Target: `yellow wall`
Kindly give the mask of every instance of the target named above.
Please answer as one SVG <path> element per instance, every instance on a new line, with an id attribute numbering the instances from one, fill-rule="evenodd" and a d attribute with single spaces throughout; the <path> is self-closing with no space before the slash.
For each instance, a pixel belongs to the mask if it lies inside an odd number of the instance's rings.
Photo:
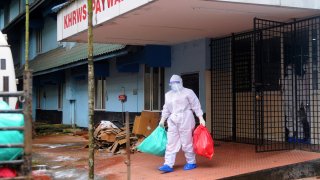
<path id="1" fill-rule="evenodd" d="M 255 133 L 254 114 L 254 93 L 250 92 L 238 92 L 240 93 L 236 93 L 236 127 L 237 125 L 236 131 L 236 135 L 237 137 L 246 138 L 255 138 Z"/>
<path id="2" fill-rule="evenodd" d="M 207 88 L 207 104 L 207 118 L 209 121 L 207 122 L 208 126 L 206 127 L 211 127 L 211 122 L 213 125 L 214 131 L 219 133 L 214 134 L 215 138 L 220 139 L 219 134 L 223 134 L 224 137 L 228 136 L 232 137 L 232 93 L 230 72 L 222 71 L 217 71 L 212 74 L 218 76 L 212 78 L 220 78 L 212 82 L 213 90 L 212 94 L 210 92 L 210 88 Z M 244 138 L 255 139 L 255 128 L 254 105 L 255 96 L 253 92 L 237 92 L 236 95 L 236 109 L 237 127 L 236 129 L 237 137 Z M 276 136 L 269 135 L 269 138 L 275 138 L 280 135 L 280 139 L 285 140 L 284 127 L 284 113 L 279 111 L 284 108 L 280 107 L 284 105 L 281 102 L 281 93 L 278 91 L 268 91 L 264 97 L 264 121 L 265 133 L 269 127 L 268 131 L 272 131 Z M 211 73 L 207 72 L 207 87 L 210 87 L 210 74 Z M 210 95 L 212 95 L 213 101 L 211 105 L 211 101 Z M 213 107 L 213 111 L 211 113 L 211 106 Z M 212 122 L 210 121 L 213 116 Z M 275 127 L 271 125 L 277 125 Z"/>
<path id="3" fill-rule="evenodd" d="M 230 72 L 224 71 L 216 71 L 212 74 L 216 76 L 217 77 L 213 77 L 214 81 L 212 83 L 213 89 L 212 96 L 213 100 L 212 104 L 213 110 L 211 115 L 213 118 L 213 124 L 214 132 L 218 132 L 217 133 L 213 135 L 215 139 L 219 139 L 228 137 L 232 137 L 232 98 L 231 79 Z M 223 136 L 218 136 L 221 135 Z"/>
<path id="4" fill-rule="evenodd" d="M 284 105 L 282 100 L 282 96 L 280 92 L 281 91 L 271 91 L 267 92 L 267 95 L 264 95 L 264 131 L 266 132 L 268 131 L 273 133 L 272 135 L 268 135 L 269 140 L 278 140 L 285 141 L 285 134 L 284 121 L 285 123 Z M 266 135 L 264 139 L 267 139 Z"/>

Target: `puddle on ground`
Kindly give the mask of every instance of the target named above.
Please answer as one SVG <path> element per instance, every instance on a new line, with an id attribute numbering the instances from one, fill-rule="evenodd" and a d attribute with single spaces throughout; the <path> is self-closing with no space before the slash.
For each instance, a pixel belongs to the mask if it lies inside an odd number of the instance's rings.
<path id="1" fill-rule="evenodd" d="M 88 172 L 83 170 L 75 169 L 65 169 L 61 170 L 56 170 L 51 173 L 54 180 L 85 180 L 89 179 L 88 176 Z M 94 180 L 103 180 L 103 178 L 96 176 L 95 176 Z"/>
<path id="2" fill-rule="evenodd" d="M 51 169 L 58 169 L 62 167 L 60 166 L 55 166 L 51 167 Z"/>
<path id="3" fill-rule="evenodd" d="M 39 147 L 46 147 L 50 149 L 63 147 L 72 146 L 79 146 L 79 143 L 68 143 L 64 144 L 35 144 L 32 146 Z"/>
<path id="4" fill-rule="evenodd" d="M 102 157 L 112 157 L 115 155 L 113 153 L 109 152 L 105 149 L 100 149 L 97 151 L 97 155 L 101 156 Z"/>
<path id="5" fill-rule="evenodd" d="M 52 161 L 54 161 L 58 162 L 67 161 L 76 161 L 80 159 L 81 158 L 73 158 L 69 156 L 59 156 Z"/>
<path id="6" fill-rule="evenodd" d="M 33 171 L 33 174 L 38 176 L 40 177 L 44 177 L 46 176 L 51 178 L 54 180 L 87 180 L 88 178 L 88 172 L 87 170 L 79 169 L 66 169 L 60 166 L 54 166 L 50 168 L 49 169 L 47 165 L 38 165 L 34 168 L 37 169 Z M 103 178 L 96 176 L 95 176 L 94 180 L 103 180 Z"/>

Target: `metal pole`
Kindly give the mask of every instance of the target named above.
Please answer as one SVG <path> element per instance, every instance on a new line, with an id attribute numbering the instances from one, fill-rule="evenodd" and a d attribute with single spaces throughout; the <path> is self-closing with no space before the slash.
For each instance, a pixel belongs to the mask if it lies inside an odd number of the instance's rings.
<path id="1" fill-rule="evenodd" d="M 94 139 L 93 135 L 94 129 L 93 131 L 94 125 L 94 95 L 95 89 L 94 85 L 95 85 L 94 76 L 94 72 L 93 51 L 93 33 L 92 31 L 93 27 L 92 16 L 93 18 L 92 0 L 87 0 L 88 10 L 88 96 L 89 100 L 88 102 L 89 120 L 88 124 L 89 138 L 89 159 L 88 163 L 89 169 L 89 180 L 93 180 L 94 178 Z"/>
<path id="2" fill-rule="evenodd" d="M 125 102 L 121 101 L 122 107 L 122 124 L 125 125 L 126 121 L 125 122 L 125 118 L 124 115 L 125 117 L 124 112 L 125 114 L 124 109 L 124 103 Z"/>
<path id="3" fill-rule="evenodd" d="M 29 64 L 28 60 L 29 56 L 29 0 L 24 1 L 26 2 L 26 12 L 25 27 L 25 70 L 29 70 Z"/>
<path id="4" fill-rule="evenodd" d="M 24 174 L 31 177 L 32 165 L 32 75 L 31 71 L 27 70 L 25 70 L 24 75 L 24 81 L 23 85 L 24 87 L 24 94 L 25 100 L 23 112 L 24 112 L 24 146 L 25 144 L 24 151 L 24 158 L 25 162 L 24 167 Z"/>
<path id="5" fill-rule="evenodd" d="M 131 168 L 130 155 L 131 151 L 130 150 L 130 136 L 129 121 L 129 112 L 127 112 L 125 113 L 126 125 L 126 150 L 127 158 L 125 164 L 126 162 L 127 168 L 127 180 L 130 180 L 131 179 L 131 175 L 130 166 Z"/>
<path id="6" fill-rule="evenodd" d="M 125 119 L 124 104 L 125 100 L 123 100 L 121 101 L 122 105 L 122 125 L 125 125 L 126 122 Z M 122 90 L 121 94 L 124 95 L 125 95 L 125 88 L 123 87 L 121 87 L 121 92 Z"/>
<path id="7" fill-rule="evenodd" d="M 25 144 L 24 151 L 24 164 L 22 168 L 24 174 L 28 177 L 25 179 L 31 179 L 32 165 L 32 74 L 30 70 L 29 69 L 29 19 L 29 0 L 26 0 L 25 3 L 26 12 L 25 17 L 26 15 L 25 22 L 25 66 L 23 78 L 24 79 L 23 86 L 25 101 L 23 109 L 24 115 L 24 146 Z"/>

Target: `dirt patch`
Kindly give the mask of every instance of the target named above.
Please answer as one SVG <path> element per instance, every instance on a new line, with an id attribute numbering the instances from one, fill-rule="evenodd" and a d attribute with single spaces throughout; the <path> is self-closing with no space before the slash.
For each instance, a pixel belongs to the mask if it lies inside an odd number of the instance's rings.
<path id="1" fill-rule="evenodd" d="M 56 179 L 63 179 L 62 176 L 66 179 L 87 179 L 88 161 L 88 148 L 84 148 L 88 142 L 87 140 L 80 136 L 64 135 L 59 134 L 57 135 L 50 135 L 38 137 L 33 141 L 33 161 L 35 166 L 41 164 L 48 166 L 48 173 Z M 102 150 L 97 150 L 95 153 L 95 173 L 100 176 L 96 178 L 104 178 L 109 176 L 116 177 L 117 175 L 112 175 L 112 167 L 124 165 L 124 156 L 119 155 L 113 156 L 109 154 Z M 81 169 L 81 173 L 77 172 Z"/>
<path id="2" fill-rule="evenodd" d="M 79 142 L 87 143 L 88 141 L 81 136 L 75 136 L 68 134 L 70 135 L 62 134 L 50 134 L 52 135 L 38 136 L 33 140 L 33 144 L 59 144 L 76 143 L 81 143 Z"/>

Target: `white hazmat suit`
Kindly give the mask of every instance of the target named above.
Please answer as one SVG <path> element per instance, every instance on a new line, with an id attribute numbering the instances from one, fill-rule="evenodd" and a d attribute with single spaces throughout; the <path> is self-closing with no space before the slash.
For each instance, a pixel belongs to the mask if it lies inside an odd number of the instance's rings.
<path id="1" fill-rule="evenodd" d="M 185 88 L 183 86 L 181 77 L 177 75 L 173 75 L 170 80 L 170 85 L 172 90 L 165 94 L 165 103 L 163 107 L 161 120 L 159 124 L 163 126 L 165 120 L 167 120 L 168 128 L 167 136 L 168 138 L 168 143 L 166 147 L 165 160 L 164 164 L 172 168 L 175 162 L 176 155 L 182 145 L 182 150 L 184 151 L 186 160 L 188 164 L 196 164 L 195 154 L 193 148 L 193 131 L 195 127 L 195 120 L 193 115 L 193 111 L 199 119 L 201 124 L 205 126 L 205 122 L 203 118 L 203 113 L 199 100 L 195 94 L 191 89 Z"/>

